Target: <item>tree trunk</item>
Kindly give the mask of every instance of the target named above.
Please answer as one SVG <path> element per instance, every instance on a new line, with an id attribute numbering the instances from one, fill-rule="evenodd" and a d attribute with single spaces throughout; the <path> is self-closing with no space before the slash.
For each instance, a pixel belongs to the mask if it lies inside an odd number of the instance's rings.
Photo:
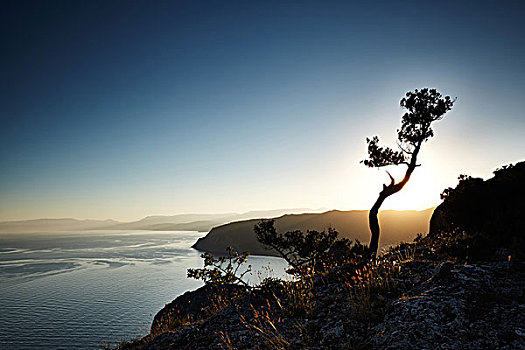
<path id="1" fill-rule="evenodd" d="M 385 199 L 391 195 L 400 191 L 409 180 L 417 165 L 417 158 L 422 142 L 419 142 L 412 153 L 412 156 L 404 177 L 400 182 L 396 184 L 394 178 L 387 172 L 391 180 L 390 185 L 383 185 L 383 189 L 380 193 L 378 198 L 369 212 L 369 228 L 371 232 L 371 237 L 369 247 L 369 251 L 371 259 L 375 259 L 378 249 L 380 233 L 380 228 L 378 218 L 378 213 L 381 206 Z"/>
<path id="2" fill-rule="evenodd" d="M 369 213 L 369 226 L 371 233 L 371 237 L 369 246 L 371 258 L 375 258 L 377 253 L 380 233 L 380 228 L 378 218 L 378 212 L 381 205 L 386 197 L 387 196 L 383 196 L 383 192 L 381 192 L 378 198 Z"/>

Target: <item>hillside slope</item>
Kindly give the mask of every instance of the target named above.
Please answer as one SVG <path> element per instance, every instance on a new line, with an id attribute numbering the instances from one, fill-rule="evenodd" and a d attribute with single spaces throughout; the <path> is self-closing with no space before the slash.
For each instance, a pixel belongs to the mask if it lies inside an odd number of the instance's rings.
<path id="1" fill-rule="evenodd" d="M 367 243 L 369 239 L 368 218 L 368 211 L 363 210 L 357 211 L 340 211 L 334 210 L 323 213 L 294 214 L 281 216 L 275 219 L 275 227 L 281 232 L 296 230 L 316 230 L 321 231 L 331 227 L 335 228 L 343 237 Z M 240 221 L 213 228 L 207 235 L 196 242 L 193 247 L 199 250 L 217 253 L 224 253 L 227 246 L 231 246 L 238 251 L 248 251 L 252 254 L 259 255 L 276 255 L 276 253 L 265 249 L 256 239 L 253 229 L 260 219 Z M 421 211 L 399 211 L 389 210 L 381 211 L 379 216 L 382 229 L 381 242 L 382 246 L 394 244 L 401 241 L 410 241 L 419 233 L 428 234 L 429 221 L 434 208 Z"/>
<path id="2" fill-rule="evenodd" d="M 436 209 L 430 223 L 430 233 L 435 234 L 442 232 L 450 232 L 456 229 L 471 234 L 477 234 L 482 235 L 493 244 L 510 248 L 514 245 L 525 243 L 523 236 L 523 230 L 525 226 L 525 204 L 523 186 L 525 182 L 525 161 L 504 166 L 494 171 L 494 176 L 486 180 L 461 175 L 458 185 L 454 188 L 448 188 L 443 192 L 444 201 Z"/>
<path id="3" fill-rule="evenodd" d="M 486 262 L 470 265 L 448 261 L 447 257 L 438 255 L 432 243 L 420 242 L 401 246 L 383 256 L 380 265 L 370 264 L 359 270 L 356 279 L 356 265 L 349 264 L 312 279 L 307 279 L 308 283 L 270 283 L 249 291 L 238 285 L 207 285 L 178 297 L 155 315 L 150 333 L 143 338 L 120 344 L 118 350 L 227 349 L 289 349 L 326 350 L 368 349 L 372 350 L 399 349 L 417 350 L 426 349 L 525 349 L 524 309 L 525 265 L 516 261 L 511 267 L 506 261 Z"/>

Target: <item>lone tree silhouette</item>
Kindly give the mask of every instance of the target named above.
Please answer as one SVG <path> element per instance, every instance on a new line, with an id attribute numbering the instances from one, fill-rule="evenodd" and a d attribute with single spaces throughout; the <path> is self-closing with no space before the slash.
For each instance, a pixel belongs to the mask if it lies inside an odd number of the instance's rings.
<path id="1" fill-rule="evenodd" d="M 448 96 L 443 97 L 436 89 L 425 88 L 412 92 L 407 92 L 405 97 L 401 99 L 400 106 L 407 110 L 402 119 L 401 129 L 397 129 L 398 137 L 397 144 L 399 152 L 387 147 L 379 147 L 379 137 L 366 138 L 368 145 L 368 159 L 361 161 L 365 166 L 378 168 L 391 165 L 406 165 L 407 169 L 403 179 L 397 183 L 391 174 L 387 171 L 391 181 L 388 185 L 384 184 L 383 188 L 369 213 L 369 227 L 371 232 L 370 249 L 371 256 L 376 257 L 380 233 L 378 214 L 379 209 L 386 198 L 400 191 L 409 180 L 416 167 L 420 166 L 417 162 L 417 158 L 423 143 L 434 135 L 431 126 L 432 122 L 442 119 L 443 115 L 452 108 L 455 101 Z"/>

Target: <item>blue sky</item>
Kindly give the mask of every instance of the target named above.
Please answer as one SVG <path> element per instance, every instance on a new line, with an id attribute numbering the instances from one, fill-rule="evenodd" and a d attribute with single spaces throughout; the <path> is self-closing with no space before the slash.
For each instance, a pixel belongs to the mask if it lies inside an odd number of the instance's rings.
<path id="1" fill-rule="evenodd" d="M 48 217 L 107 218 L 129 220 L 152 214 L 173 214 L 183 212 L 224 212 L 293 207 L 369 209 L 387 177 L 383 171 L 368 169 L 359 163 L 366 155 L 365 137 L 376 135 L 393 146 L 402 111 L 398 103 L 406 91 L 427 86 L 458 99 L 454 109 L 435 125 L 436 135 L 422 150 L 420 167 L 404 190 L 384 203 L 384 208 L 421 209 L 438 204 L 441 189 L 454 185 L 460 172 L 487 178 L 497 166 L 525 159 L 525 121 L 522 110 L 525 93 L 525 63 L 524 6 L 521 1 L 465 2 L 395 2 L 309 1 L 299 2 L 139 1 L 39 2 L 16 1 L 3 3 L 1 27 L 3 50 L 1 58 L 0 220 Z"/>

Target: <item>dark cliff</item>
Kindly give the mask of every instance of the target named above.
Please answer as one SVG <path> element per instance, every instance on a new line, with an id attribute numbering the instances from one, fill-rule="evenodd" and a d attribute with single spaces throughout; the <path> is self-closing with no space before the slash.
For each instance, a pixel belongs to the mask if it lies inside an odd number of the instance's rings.
<path id="1" fill-rule="evenodd" d="M 435 210 L 430 222 L 430 235 L 437 235 L 443 232 L 454 232 L 458 235 L 463 235 L 470 238 L 473 243 L 494 250 L 502 248 L 523 252 L 525 229 L 525 162 L 521 162 L 514 165 L 504 166 L 494 172 L 494 177 L 487 180 L 462 175 L 456 188 L 450 188 L 445 190 L 442 195 L 444 201 Z"/>

